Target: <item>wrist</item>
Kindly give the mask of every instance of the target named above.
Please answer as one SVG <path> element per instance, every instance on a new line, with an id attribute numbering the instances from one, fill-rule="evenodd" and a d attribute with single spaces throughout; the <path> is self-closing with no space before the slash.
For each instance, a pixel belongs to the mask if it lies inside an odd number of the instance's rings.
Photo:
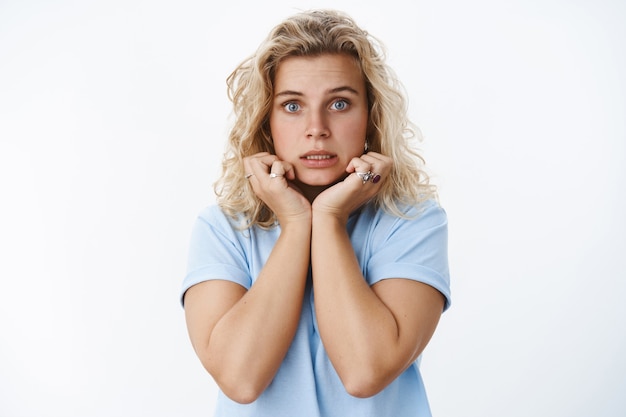
<path id="1" fill-rule="evenodd" d="M 313 228 L 317 227 L 330 228 L 337 227 L 344 228 L 347 223 L 347 216 L 341 213 L 323 210 L 313 210 L 312 223 Z"/>
<path id="2" fill-rule="evenodd" d="M 312 222 L 312 215 L 311 211 L 306 213 L 298 214 L 299 215 L 286 216 L 282 218 L 278 219 L 279 224 L 282 230 L 287 230 L 285 229 L 294 230 L 306 230 L 310 231 Z"/>

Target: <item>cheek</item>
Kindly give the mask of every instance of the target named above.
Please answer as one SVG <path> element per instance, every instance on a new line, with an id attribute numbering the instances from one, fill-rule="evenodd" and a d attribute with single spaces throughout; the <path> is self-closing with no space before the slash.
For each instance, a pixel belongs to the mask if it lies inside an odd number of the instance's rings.
<path id="1" fill-rule="evenodd" d="M 367 135 L 367 123 L 354 123 L 346 126 L 345 134 L 347 135 L 343 137 L 350 137 L 350 143 L 348 147 L 355 152 L 358 152 L 359 155 L 363 153 L 365 143 Z"/>
<path id="2" fill-rule="evenodd" d="M 277 156 L 281 157 L 284 153 L 284 148 L 282 144 L 281 140 L 277 140 L 274 136 L 273 138 L 273 144 L 274 152 Z"/>
<path id="3" fill-rule="evenodd" d="M 290 155 L 297 151 L 295 146 L 296 140 L 296 129 L 293 123 L 281 123 L 278 121 L 270 119 L 270 132 L 274 147 L 275 154 L 281 159 L 288 159 Z"/>
<path id="4" fill-rule="evenodd" d="M 270 131 L 270 135 L 274 149 L 274 153 L 278 155 L 281 153 L 284 146 L 283 132 L 281 128 L 277 124 L 277 123 L 270 118 L 270 124 L 269 122 Z"/>
<path id="5" fill-rule="evenodd" d="M 284 134 L 282 135 L 273 136 L 274 153 L 282 160 L 288 159 L 290 152 L 291 147 L 287 139 Z"/>

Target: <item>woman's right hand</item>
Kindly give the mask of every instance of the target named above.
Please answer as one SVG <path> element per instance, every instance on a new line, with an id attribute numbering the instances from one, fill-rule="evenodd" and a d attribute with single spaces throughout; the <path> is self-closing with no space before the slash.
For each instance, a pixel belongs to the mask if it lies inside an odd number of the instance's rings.
<path id="1" fill-rule="evenodd" d="M 185 294 L 185 311 L 188 330 L 194 348 L 203 365 L 212 376 L 223 393 L 236 402 L 247 404 L 257 399 L 271 383 L 283 362 L 297 330 L 303 303 L 311 252 L 311 206 L 307 199 L 289 184 L 295 177 L 293 167 L 268 153 L 260 153 L 243 159 L 245 173 L 254 192 L 276 215 L 281 226 L 280 234 L 271 248 L 271 253 L 265 260 L 252 285 L 247 289 L 235 281 L 215 279 L 201 282 L 188 289 Z M 246 266 L 239 264 L 241 258 L 237 256 L 228 261 L 234 268 Z"/>
<path id="2" fill-rule="evenodd" d="M 276 215 L 282 227 L 292 222 L 311 221 L 311 203 L 289 182 L 295 180 L 295 172 L 291 164 L 281 160 L 275 155 L 265 152 L 261 152 L 244 158 L 244 167 L 246 175 L 254 192 Z"/>

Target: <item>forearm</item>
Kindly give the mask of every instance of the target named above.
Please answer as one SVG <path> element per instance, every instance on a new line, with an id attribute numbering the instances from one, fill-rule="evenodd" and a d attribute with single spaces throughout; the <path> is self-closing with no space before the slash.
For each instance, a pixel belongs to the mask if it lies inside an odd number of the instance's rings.
<path id="1" fill-rule="evenodd" d="M 312 232 L 312 254 L 311 254 L 316 311 L 320 333 L 330 359 L 347 389 L 356 395 L 366 395 L 391 382 L 406 365 L 402 358 L 408 357 L 406 352 L 400 352 L 398 324 L 392 313 L 377 296 L 364 279 L 344 224 L 332 216 L 322 215 L 314 216 Z"/>
<path id="2" fill-rule="evenodd" d="M 282 361 L 291 343 L 299 321 L 310 256 L 310 224 L 284 228 L 270 256 L 253 286 L 246 293 L 216 324 L 212 331 L 206 347 L 205 365 L 225 393 L 238 393 L 231 396 L 240 396 L 241 403 L 256 398 L 272 380 Z"/>

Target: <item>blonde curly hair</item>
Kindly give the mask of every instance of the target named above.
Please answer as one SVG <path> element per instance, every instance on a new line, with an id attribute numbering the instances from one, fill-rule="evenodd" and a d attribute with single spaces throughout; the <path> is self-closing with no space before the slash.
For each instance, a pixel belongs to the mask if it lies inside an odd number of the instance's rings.
<path id="1" fill-rule="evenodd" d="M 233 104 L 235 120 L 229 134 L 226 152 L 222 164 L 222 174 L 214 186 L 218 204 L 231 218 L 244 220 L 243 228 L 256 225 L 266 228 L 276 224 L 275 214 L 255 195 L 245 178 L 243 159 L 259 152 L 275 153 L 269 125 L 275 75 L 281 62 L 291 56 L 318 56 L 324 54 L 344 54 L 354 57 L 360 66 L 366 83 L 369 117 L 367 144 L 370 150 L 389 156 L 394 162 L 392 170 L 374 200 L 376 205 L 393 214 L 401 216 L 399 204 L 416 204 L 427 199 L 436 198 L 436 191 L 423 167 L 424 160 L 411 145 L 411 140 L 417 137 L 418 132 L 408 119 L 406 99 L 401 86 L 392 70 L 385 62 L 385 52 L 381 43 L 365 31 L 359 28 L 351 17 L 341 12 L 330 10 L 315 10 L 296 14 L 276 26 L 254 54 L 242 62 L 227 78 L 228 95 Z"/>

